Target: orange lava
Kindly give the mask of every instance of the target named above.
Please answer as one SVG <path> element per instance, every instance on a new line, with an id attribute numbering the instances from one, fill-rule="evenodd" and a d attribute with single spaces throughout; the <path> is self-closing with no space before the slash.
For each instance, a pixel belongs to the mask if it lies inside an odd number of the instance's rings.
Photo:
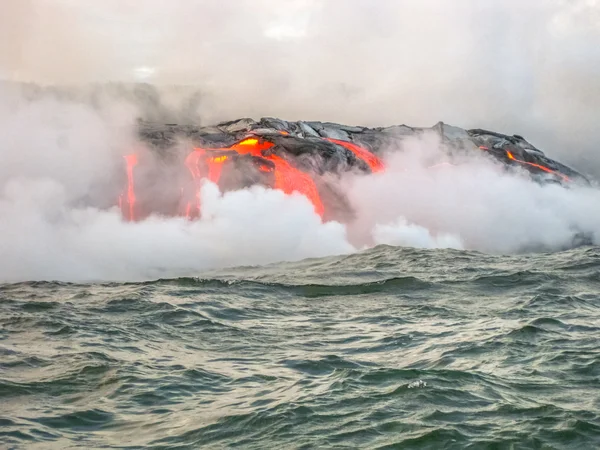
<path id="1" fill-rule="evenodd" d="M 358 158 L 366 163 L 370 168 L 373 173 L 383 171 L 385 167 L 381 159 L 368 150 L 355 144 L 351 142 L 335 139 L 330 138 L 326 138 L 327 141 L 340 145 L 349 150 Z"/>
<path id="2" fill-rule="evenodd" d="M 511 151 L 505 150 L 508 158 L 513 161 L 520 164 L 527 165 L 534 167 L 548 173 L 555 175 L 568 182 L 571 181 L 569 177 L 557 171 L 551 169 L 542 165 L 537 164 L 524 161 L 520 160 L 515 157 Z M 479 148 L 486 151 L 490 149 L 484 146 L 480 146 Z"/>
<path id="3" fill-rule="evenodd" d="M 325 209 L 315 182 L 310 175 L 299 170 L 284 158 L 268 151 L 276 144 L 263 138 L 251 136 L 227 148 L 196 148 L 187 156 L 185 163 L 192 176 L 194 184 L 194 199 L 187 201 L 183 212 L 188 219 L 199 217 L 201 212 L 200 195 L 201 182 L 205 178 L 218 185 L 221 178 L 224 165 L 230 158 L 226 153 L 251 156 L 267 160 L 273 165 L 258 163 L 258 170 L 273 174 L 274 181 L 273 188 L 280 190 L 289 195 L 296 192 L 308 198 L 312 203 L 316 213 L 323 217 Z M 138 158 L 136 154 L 125 155 L 127 174 L 127 191 L 119 197 L 119 205 L 125 218 L 130 221 L 136 220 L 136 201 L 134 181 L 134 168 L 138 163 Z M 383 162 L 375 155 L 368 150 L 351 142 L 333 139 L 326 140 L 344 147 L 369 166 L 372 172 L 379 172 L 385 169 Z M 287 131 L 280 131 L 280 135 L 289 135 Z"/>
<path id="4" fill-rule="evenodd" d="M 212 157 L 206 155 L 206 150 L 201 148 L 196 148 L 187 156 L 185 163 L 192 175 L 195 185 L 196 196 L 194 204 L 188 202 L 186 206 L 186 217 L 191 218 L 199 216 L 200 212 L 200 183 L 205 174 L 208 179 L 213 183 L 218 184 L 222 173 L 223 164 L 227 161 L 228 156 L 224 155 Z"/>
<path id="5" fill-rule="evenodd" d="M 263 154 L 275 145 L 271 142 L 256 138 L 248 138 L 228 148 L 211 149 L 197 148 L 186 158 L 186 164 L 197 184 L 208 171 L 208 178 L 211 182 L 218 184 L 221 175 L 223 164 L 229 157 L 225 156 L 210 157 L 206 155 L 215 152 L 224 152 L 231 151 L 243 155 L 251 155 L 271 161 L 274 165 L 274 169 L 266 165 L 259 166 L 259 170 L 266 172 L 274 171 L 275 179 L 274 188 L 281 190 L 288 195 L 297 192 L 307 197 L 313 204 L 316 212 L 322 217 L 324 213 L 324 207 L 315 183 L 309 175 L 297 169 L 284 159 L 274 154 Z M 191 205 L 188 205 L 186 216 L 191 217 Z M 200 208 L 199 199 L 194 214 L 199 213 Z M 200 186 L 196 186 L 198 196 Z"/>
<path id="6" fill-rule="evenodd" d="M 296 191 L 306 196 L 313 204 L 316 212 L 322 217 L 324 213 L 324 206 L 322 202 L 315 183 L 309 175 L 300 171 L 292 166 L 288 161 L 276 155 L 270 155 L 266 158 L 274 163 L 275 167 L 274 171 L 275 177 L 275 189 L 281 190 L 287 194 L 291 194 Z"/>
<path id="7" fill-rule="evenodd" d="M 514 156 L 510 151 L 506 150 L 507 155 L 509 159 L 521 164 L 527 165 L 538 168 L 539 169 L 548 173 L 550 173 L 560 177 L 561 178 L 565 181 L 570 181 L 570 178 L 565 175 L 561 174 L 561 173 L 544 166 L 524 161 L 516 159 Z"/>
<path id="8" fill-rule="evenodd" d="M 125 155 L 124 157 L 126 161 L 126 169 L 128 182 L 127 185 L 127 191 L 128 221 L 135 221 L 135 207 L 136 199 L 134 185 L 134 181 L 133 168 L 138 164 L 138 159 L 136 154 Z M 121 209 L 123 206 L 122 201 L 122 197 L 120 197 L 119 201 Z"/>

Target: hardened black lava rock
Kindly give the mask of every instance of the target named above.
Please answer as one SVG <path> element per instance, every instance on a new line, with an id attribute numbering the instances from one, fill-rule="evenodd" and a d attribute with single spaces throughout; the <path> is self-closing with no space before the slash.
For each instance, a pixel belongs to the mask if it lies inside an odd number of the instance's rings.
<path id="1" fill-rule="evenodd" d="M 297 121 L 293 122 L 272 118 L 263 118 L 258 121 L 248 118 L 220 123 L 213 126 L 201 126 L 140 122 L 139 132 L 142 139 L 159 152 L 174 148 L 181 139 L 204 148 L 225 148 L 251 135 L 262 137 L 276 144 L 271 151 L 293 159 L 297 166 L 319 174 L 357 169 L 368 172 L 370 168 L 349 150 L 326 139 L 332 139 L 352 142 L 371 151 L 376 155 L 391 149 L 400 149 L 412 139 L 427 137 L 437 138 L 450 155 L 468 155 L 470 151 L 479 154 L 483 151 L 508 167 L 516 167 L 529 171 L 537 181 L 552 181 L 557 182 L 574 181 L 588 183 L 586 178 L 574 170 L 550 158 L 518 134 L 511 136 L 479 129 L 466 130 L 445 124 L 441 122 L 430 128 L 417 128 L 404 125 L 375 128 L 344 125 L 326 122 Z"/>

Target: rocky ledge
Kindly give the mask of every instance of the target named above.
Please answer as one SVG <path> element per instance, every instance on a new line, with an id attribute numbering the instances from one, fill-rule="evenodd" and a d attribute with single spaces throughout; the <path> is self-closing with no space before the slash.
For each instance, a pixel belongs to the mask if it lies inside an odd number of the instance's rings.
<path id="1" fill-rule="evenodd" d="M 273 151 L 296 160 L 298 166 L 320 173 L 358 168 L 369 172 L 367 164 L 341 143 L 348 142 L 365 149 L 377 155 L 388 149 L 401 149 L 409 139 L 434 135 L 450 154 L 465 154 L 484 151 L 493 158 L 503 163 L 509 168 L 519 168 L 528 171 L 537 182 L 576 182 L 589 183 L 585 177 L 573 169 L 550 158 L 520 135 L 508 135 L 480 129 L 467 130 L 445 124 L 441 122 L 430 128 L 418 128 L 405 125 L 373 128 L 350 126 L 326 122 L 297 121 L 293 122 L 272 118 L 263 118 L 258 121 L 245 118 L 209 126 L 205 126 L 140 122 L 139 133 L 143 140 L 160 153 L 172 148 L 181 138 L 206 149 L 226 148 L 251 135 L 268 140 L 274 144 Z"/>

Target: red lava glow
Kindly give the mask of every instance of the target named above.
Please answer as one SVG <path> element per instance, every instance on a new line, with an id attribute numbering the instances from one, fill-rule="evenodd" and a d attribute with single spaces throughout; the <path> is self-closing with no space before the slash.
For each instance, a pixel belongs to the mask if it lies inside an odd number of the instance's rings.
<path id="1" fill-rule="evenodd" d="M 134 185 L 134 181 L 133 168 L 138 164 L 138 159 L 136 154 L 125 155 L 124 157 L 126 161 L 127 183 L 127 213 L 129 214 L 124 214 L 129 221 L 135 221 L 135 207 L 136 199 Z M 119 199 L 119 205 L 123 211 L 123 201 L 122 196 Z"/>
<path id="2" fill-rule="evenodd" d="M 201 213 L 200 194 L 201 182 L 205 178 L 218 185 L 226 162 L 230 159 L 230 155 L 248 155 L 259 159 L 258 170 L 273 174 L 274 181 L 273 188 L 280 190 L 289 195 L 296 192 L 308 198 L 312 203 L 316 213 L 323 217 L 325 209 L 315 182 L 310 175 L 297 169 L 284 158 L 268 151 L 276 145 L 266 139 L 252 136 L 244 139 L 228 148 L 196 148 L 186 157 L 185 164 L 191 173 L 194 185 L 194 199 L 185 204 L 185 216 L 190 219 L 199 217 Z M 119 196 L 119 206 L 125 219 L 129 221 L 136 221 L 136 200 L 134 178 L 134 169 L 138 162 L 138 157 L 135 153 L 124 156 L 126 162 L 127 184 L 126 192 Z M 351 142 L 329 138 L 324 139 L 350 150 L 359 159 L 365 162 L 373 173 L 384 171 L 385 167 L 383 161 L 370 151 Z M 559 177 L 567 182 L 571 179 L 559 172 L 544 166 L 517 159 L 511 151 L 505 149 L 508 159 L 517 163 L 530 166 Z M 451 167 L 455 165 L 444 161 L 429 168 Z M 479 146 L 481 150 L 488 151 L 489 147 Z M 259 160 L 269 161 L 271 165 L 263 163 Z M 279 134 L 286 135 L 284 130 Z"/>
<path id="3" fill-rule="evenodd" d="M 565 181 L 570 181 L 570 178 L 565 175 L 561 174 L 561 173 L 544 166 L 524 161 L 515 158 L 511 151 L 506 150 L 507 155 L 509 159 L 521 164 L 527 165 L 538 168 L 539 169 L 548 173 L 550 173 L 560 177 L 561 178 Z"/>
<path id="4" fill-rule="evenodd" d="M 196 196 L 194 204 L 190 201 L 186 206 L 186 210 L 185 214 L 187 218 L 191 218 L 198 217 L 200 213 L 200 183 L 205 174 L 208 179 L 217 185 L 221 176 L 223 165 L 229 156 L 224 155 L 212 157 L 206 155 L 206 150 L 201 148 L 196 148 L 187 156 L 185 163 L 192 175 L 195 185 Z"/>
<path id="5" fill-rule="evenodd" d="M 257 138 L 247 138 L 225 150 L 233 150 L 240 154 L 250 154 L 255 156 L 264 157 L 262 152 L 269 149 L 275 145 L 273 143 L 265 140 L 261 140 Z"/>
<path id="6" fill-rule="evenodd" d="M 208 171 L 208 179 L 217 185 L 221 175 L 223 164 L 228 158 L 227 156 L 210 157 L 206 155 L 210 152 L 222 152 L 231 151 L 243 155 L 247 154 L 271 161 L 274 165 L 274 170 L 266 165 L 259 166 L 259 170 L 266 172 L 274 171 L 275 179 L 274 188 L 281 190 L 288 195 L 297 192 L 307 197 L 313 204 L 316 212 L 322 217 L 324 213 L 324 207 L 317 189 L 316 185 L 310 176 L 297 169 L 284 159 L 274 154 L 263 154 L 275 145 L 271 142 L 255 138 L 248 138 L 228 148 L 212 149 L 197 148 L 186 158 L 186 164 L 192 174 L 195 182 L 199 183 L 204 174 Z M 200 213 L 199 194 L 199 184 L 196 188 L 198 201 L 195 212 L 191 212 L 192 207 L 188 204 L 186 215 L 190 217 L 195 216 Z M 205 164 L 204 170 L 200 167 Z"/>
<path id="7" fill-rule="evenodd" d="M 205 178 L 218 185 L 221 178 L 224 165 L 230 158 L 226 153 L 253 156 L 269 162 L 273 165 L 259 163 L 258 170 L 273 174 L 274 180 L 273 188 L 280 190 L 289 195 L 296 192 L 308 198 L 312 203 L 316 213 L 323 217 L 325 209 L 315 182 L 310 175 L 296 168 L 284 158 L 268 151 L 276 145 L 271 141 L 259 137 L 251 136 L 227 148 L 196 148 L 186 157 L 185 164 L 191 173 L 194 185 L 194 199 L 187 201 L 183 212 L 188 219 L 200 217 L 201 211 L 200 196 L 201 182 Z M 132 221 L 136 220 L 136 213 L 135 209 L 136 199 L 134 187 L 134 168 L 138 162 L 137 155 L 133 154 L 125 156 L 127 168 L 127 194 L 119 196 L 119 204 L 126 220 Z M 372 172 L 382 172 L 385 168 L 383 162 L 375 155 L 368 150 L 353 143 L 335 139 L 326 140 L 344 147 L 369 166 Z M 289 135 L 287 131 L 280 131 L 280 135 Z"/>
<path id="8" fill-rule="evenodd" d="M 379 158 L 368 150 L 353 143 L 346 141 L 335 139 L 330 138 L 326 138 L 326 140 L 344 147 L 349 150 L 358 158 L 366 163 L 370 168 L 373 173 L 384 171 L 385 167 L 383 163 L 380 158 Z"/>
<path id="9" fill-rule="evenodd" d="M 505 150 L 508 158 L 513 161 L 517 163 L 534 167 L 543 171 L 557 176 L 561 178 L 567 182 L 571 181 L 569 177 L 557 171 L 551 169 L 542 165 L 537 164 L 524 161 L 517 159 L 509 150 Z M 489 150 L 489 148 L 484 146 L 478 147 L 482 150 Z"/>
<path id="10" fill-rule="evenodd" d="M 313 204 L 316 212 L 322 217 L 324 213 L 324 207 L 315 184 L 308 174 L 302 172 L 292 166 L 284 159 L 276 155 L 271 155 L 267 158 L 275 164 L 275 189 L 278 189 L 289 195 L 296 191 L 306 196 Z"/>

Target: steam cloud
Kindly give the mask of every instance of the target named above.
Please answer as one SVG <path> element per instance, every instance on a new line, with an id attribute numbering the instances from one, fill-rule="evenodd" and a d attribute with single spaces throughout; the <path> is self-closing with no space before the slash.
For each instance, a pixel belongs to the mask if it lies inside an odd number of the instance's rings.
<path id="1" fill-rule="evenodd" d="M 139 145 L 132 130 L 135 116 L 206 123 L 245 116 L 276 116 L 288 119 L 324 120 L 375 126 L 402 123 L 428 126 L 440 120 L 463 127 L 479 127 L 523 135 L 547 153 L 588 174 L 600 175 L 600 160 L 596 155 L 600 92 L 600 2 L 544 0 L 519 1 L 366 0 L 214 1 L 148 1 L 6 0 L 0 20 L 0 79 L 63 87 L 58 94 L 0 83 L 0 244 L 2 281 L 37 279 L 91 280 L 137 279 L 196 274 L 203 269 L 227 265 L 254 264 L 347 252 L 378 243 L 510 252 L 568 247 L 580 231 L 600 243 L 599 194 L 594 189 L 539 186 L 500 173 L 492 164 L 478 161 L 450 170 L 423 171 L 423 155 L 441 150 L 437 142 L 416 142 L 389 160 L 390 170 L 381 176 L 344 179 L 344 186 L 360 218 L 347 229 L 336 223 L 321 224 L 306 200 L 259 188 L 222 195 L 209 184 L 203 194 L 211 217 L 196 223 L 156 217 L 139 224 L 122 223 L 114 205 L 123 155 Z M 127 83 L 150 82 L 155 88 L 140 89 Z"/>
<path id="2" fill-rule="evenodd" d="M 371 243 L 436 248 L 471 249 L 494 253 L 509 253 L 529 251 L 553 251 L 570 248 L 584 239 L 598 245 L 600 241 L 600 212 L 596 206 L 600 200 L 600 190 L 591 187 L 575 186 L 567 188 L 554 184 L 542 185 L 531 183 L 526 176 L 507 175 L 498 163 L 491 163 L 481 155 L 456 166 L 441 164 L 429 168 L 431 159 L 443 160 L 444 151 L 441 145 L 430 139 L 415 141 L 408 145 L 408 151 L 391 153 L 387 158 L 388 171 L 374 176 L 346 179 L 345 188 L 355 208 L 360 211 L 358 220 L 350 228 L 351 236 L 361 242 L 369 242 L 367 236 L 373 236 Z"/>

